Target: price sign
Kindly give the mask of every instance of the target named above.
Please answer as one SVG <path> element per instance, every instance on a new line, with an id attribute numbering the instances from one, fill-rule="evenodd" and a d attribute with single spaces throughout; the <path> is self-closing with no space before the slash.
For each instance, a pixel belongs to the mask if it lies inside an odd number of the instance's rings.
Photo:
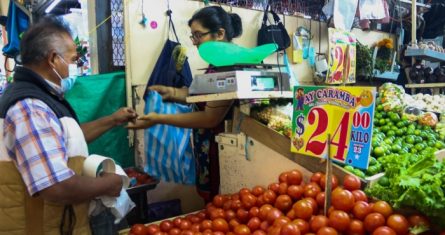
<path id="1" fill-rule="evenodd" d="M 343 80 L 346 83 L 355 83 L 356 69 L 356 45 L 357 41 L 355 36 L 351 33 L 340 29 L 329 28 L 329 54 L 328 58 L 329 62 L 329 67 L 326 80 L 326 84 L 343 84 Z"/>
<path id="2" fill-rule="evenodd" d="M 291 151 L 294 152 L 317 157 L 325 157 L 327 153 L 327 137 L 329 133 L 331 137 L 331 158 L 335 161 L 354 166 L 365 170 L 368 166 L 372 135 L 373 120 L 376 94 L 375 88 L 367 87 L 339 87 L 317 86 L 298 86 L 294 88 L 294 98 L 293 127 Z"/>

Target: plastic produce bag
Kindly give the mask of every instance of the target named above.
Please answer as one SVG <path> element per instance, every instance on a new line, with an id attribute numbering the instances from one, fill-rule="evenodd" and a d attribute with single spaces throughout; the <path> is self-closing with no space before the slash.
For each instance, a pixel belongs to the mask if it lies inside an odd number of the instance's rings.
<path id="1" fill-rule="evenodd" d="M 360 0 L 359 3 L 360 20 L 369 19 L 382 19 L 386 17 L 384 4 L 383 0 Z"/>
<path id="2" fill-rule="evenodd" d="M 335 27 L 335 28 L 350 31 L 352 27 L 356 13 L 357 6 L 358 4 L 358 0 L 335 0 L 334 4 L 333 13 L 333 19 Z"/>

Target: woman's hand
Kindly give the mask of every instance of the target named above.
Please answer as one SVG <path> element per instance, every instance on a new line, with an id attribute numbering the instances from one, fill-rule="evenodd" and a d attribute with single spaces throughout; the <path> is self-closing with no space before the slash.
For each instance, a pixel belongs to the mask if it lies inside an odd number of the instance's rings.
<path id="1" fill-rule="evenodd" d="M 148 87 L 149 90 L 158 92 L 162 97 L 163 100 L 166 101 L 171 101 L 174 99 L 175 95 L 175 89 L 174 87 L 170 87 L 161 85 L 156 85 Z"/>
<path id="2" fill-rule="evenodd" d="M 186 98 L 188 95 L 188 89 L 187 87 L 179 88 L 172 87 L 160 85 L 155 85 L 148 87 L 148 90 L 155 91 L 159 93 L 164 101 L 177 102 L 182 103 L 186 103 Z"/>
<path id="3" fill-rule="evenodd" d="M 136 130 L 140 129 L 144 129 L 149 128 L 157 124 L 159 124 L 157 120 L 159 115 L 156 113 L 149 113 L 149 114 L 138 117 L 136 121 L 132 123 L 130 123 L 125 127 L 128 129 Z"/>

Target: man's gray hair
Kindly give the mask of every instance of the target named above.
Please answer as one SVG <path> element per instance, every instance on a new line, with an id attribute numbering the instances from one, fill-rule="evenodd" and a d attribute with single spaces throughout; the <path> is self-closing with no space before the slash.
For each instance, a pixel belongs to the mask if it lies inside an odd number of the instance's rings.
<path id="1" fill-rule="evenodd" d="M 61 55 L 65 53 L 67 47 L 63 38 L 64 34 L 71 36 L 71 31 L 68 24 L 60 17 L 52 16 L 47 16 L 38 21 L 36 24 L 31 25 L 29 29 L 25 32 L 23 36 L 20 44 L 20 48 L 21 60 L 24 65 L 29 64 L 39 63 L 40 61 L 45 60 L 51 51 L 55 51 Z"/>

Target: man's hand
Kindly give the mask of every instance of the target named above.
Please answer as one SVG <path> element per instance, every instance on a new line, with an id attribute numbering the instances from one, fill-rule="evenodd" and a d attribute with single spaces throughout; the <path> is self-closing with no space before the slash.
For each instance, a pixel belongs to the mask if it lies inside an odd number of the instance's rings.
<path id="1" fill-rule="evenodd" d="M 109 196 L 113 197 L 117 197 L 119 196 L 123 186 L 123 182 L 121 176 L 118 175 L 113 173 L 102 173 L 101 176 L 102 178 L 107 179 L 108 182 L 110 182 L 109 185 L 109 189 L 106 195 Z"/>
<path id="2" fill-rule="evenodd" d="M 153 126 L 154 125 L 158 124 L 158 120 L 159 116 L 157 113 L 149 113 L 149 114 L 141 116 L 137 118 L 136 122 L 132 123 L 130 123 L 125 127 L 128 129 L 145 129 Z"/>
<path id="3" fill-rule="evenodd" d="M 174 98 L 176 94 L 175 93 L 175 89 L 176 88 L 167 86 L 159 85 L 154 85 L 147 88 L 149 89 L 149 90 L 158 92 L 162 97 L 163 100 L 166 101 L 172 101 Z"/>
<path id="4" fill-rule="evenodd" d="M 111 115 L 113 121 L 115 126 L 118 126 L 128 122 L 134 122 L 137 117 L 137 114 L 135 110 L 131 108 L 127 107 L 122 107 L 124 108 L 121 108 L 117 111 Z"/>

